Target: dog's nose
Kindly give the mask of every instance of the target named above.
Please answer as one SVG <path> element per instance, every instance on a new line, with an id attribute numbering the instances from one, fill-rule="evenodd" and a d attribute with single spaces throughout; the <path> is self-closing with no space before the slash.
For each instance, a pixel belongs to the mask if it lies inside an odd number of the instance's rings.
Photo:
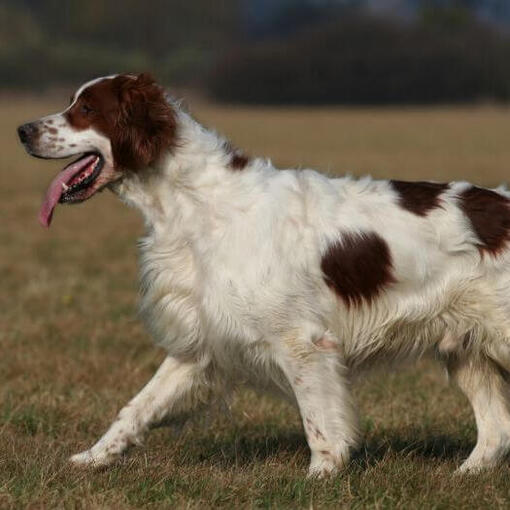
<path id="1" fill-rule="evenodd" d="M 19 138 L 22 143 L 24 143 L 28 142 L 31 136 L 35 133 L 36 129 L 33 124 L 34 123 L 29 123 L 19 126 L 17 130 Z"/>

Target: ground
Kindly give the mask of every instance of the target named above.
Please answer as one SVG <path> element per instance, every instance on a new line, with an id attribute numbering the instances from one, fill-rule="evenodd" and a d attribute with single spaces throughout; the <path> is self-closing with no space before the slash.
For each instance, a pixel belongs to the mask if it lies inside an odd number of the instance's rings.
<path id="1" fill-rule="evenodd" d="M 364 443 L 347 471 L 325 482 L 305 479 L 309 455 L 296 411 L 275 400 L 244 391 L 236 397 L 230 413 L 200 416 L 181 431 L 162 429 L 152 432 L 144 447 L 134 449 L 118 466 L 102 471 L 75 470 L 66 462 L 69 455 L 90 446 L 106 428 L 124 403 L 150 378 L 164 354 L 152 345 L 136 317 L 136 238 L 143 232 L 140 219 L 107 192 L 78 207 L 58 207 L 51 230 L 39 228 L 36 218 L 43 191 L 61 163 L 30 159 L 15 140 L 16 125 L 63 107 L 68 94 L 61 97 L 2 97 L 0 106 L 0 508 L 209 508 L 507 508 L 510 504 L 510 464 L 478 476 L 453 476 L 453 472 L 474 445 L 477 435 L 471 410 L 458 390 L 449 386 L 443 371 L 430 361 L 389 375 L 380 372 L 358 382 L 356 392 L 363 414 Z M 197 102 L 192 109 L 200 120 L 219 129 L 250 154 L 269 156 L 280 166 L 311 166 L 331 174 L 346 172 L 407 179 L 467 179 L 483 185 L 496 185 L 510 177 L 510 111 L 498 107 L 410 109 L 308 109 L 224 108 Z"/>

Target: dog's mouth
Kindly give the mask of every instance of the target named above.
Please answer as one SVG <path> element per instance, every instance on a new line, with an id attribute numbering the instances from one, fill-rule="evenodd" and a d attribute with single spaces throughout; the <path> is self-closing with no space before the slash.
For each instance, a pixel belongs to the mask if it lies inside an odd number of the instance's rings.
<path id="1" fill-rule="evenodd" d="M 104 166 L 104 158 L 100 153 L 94 152 L 87 152 L 70 164 L 65 167 L 53 180 L 48 188 L 39 213 L 39 220 L 43 226 L 49 227 L 57 203 L 77 203 L 88 199 L 97 191 L 101 188 L 98 179 Z"/>

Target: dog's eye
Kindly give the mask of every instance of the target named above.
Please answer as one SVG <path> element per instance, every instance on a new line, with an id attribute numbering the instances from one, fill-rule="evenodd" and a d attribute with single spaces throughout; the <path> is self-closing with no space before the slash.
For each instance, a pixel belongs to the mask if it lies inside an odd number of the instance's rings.
<path id="1" fill-rule="evenodd" d="M 80 112 L 84 114 L 89 114 L 93 112 L 93 109 L 88 106 L 89 105 L 83 104 L 80 108 Z"/>

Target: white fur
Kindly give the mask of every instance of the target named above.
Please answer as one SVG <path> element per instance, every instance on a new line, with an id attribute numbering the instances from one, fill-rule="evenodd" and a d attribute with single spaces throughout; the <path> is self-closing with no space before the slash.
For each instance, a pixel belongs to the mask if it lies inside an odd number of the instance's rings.
<path id="1" fill-rule="evenodd" d="M 130 444 L 139 443 L 149 426 L 180 414 L 243 383 L 275 390 L 298 405 L 312 454 L 309 474 L 321 476 L 345 466 L 358 439 L 357 415 L 349 384 L 357 372 L 370 365 L 414 359 L 434 349 L 442 355 L 450 372 L 472 402 L 479 431 L 478 445 L 461 469 L 466 470 L 493 465 L 510 449 L 509 387 L 500 367 L 510 365 L 510 254 L 480 257 L 477 237 L 458 205 L 458 194 L 469 185 L 454 182 L 443 197 L 441 206 L 420 217 L 398 206 L 398 196 L 388 182 L 347 177 L 331 179 L 311 170 L 276 170 L 268 160 L 254 159 L 242 170 L 231 170 L 223 139 L 197 123 L 176 106 L 179 142 L 156 166 L 130 175 L 110 186 L 121 199 L 142 211 L 148 232 L 141 242 L 141 310 L 155 341 L 166 349 L 169 355 L 152 380 L 120 413 L 118 419 L 92 449 L 71 458 L 75 463 L 101 465 L 114 461 Z M 371 302 L 349 307 L 327 287 L 321 269 L 321 259 L 329 245 L 344 232 L 375 232 L 389 244 L 396 282 Z M 77 136 L 73 140 L 87 150 L 88 144 Z M 81 133 L 89 139 L 97 140 L 93 134 Z"/>

